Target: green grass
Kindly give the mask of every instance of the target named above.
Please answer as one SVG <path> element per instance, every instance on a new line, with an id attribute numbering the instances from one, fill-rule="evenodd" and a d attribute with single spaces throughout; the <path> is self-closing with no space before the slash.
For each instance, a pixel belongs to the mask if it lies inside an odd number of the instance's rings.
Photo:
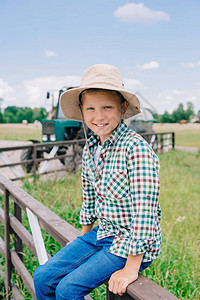
<path id="1" fill-rule="evenodd" d="M 195 299 L 200 299 L 200 292 L 198 288 L 198 284 L 200 271 L 199 254 L 199 216 L 198 212 L 199 208 L 200 183 L 200 152 L 195 154 L 173 150 L 168 153 L 159 156 L 161 165 L 160 175 L 161 189 L 160 201 L 162 212 L 162 219 L 161 223 L 163 240 L 162 245 L 162 251 L 160 256 L 143 274 L 150 278 L 163 287 L 168 290 L 179 298 L 188 300 Z M 36 183 L 25 180 L 23 184 L 23 188 L 37 199 L 78 229 L 80 229 L 79 221 L 79 212 L 81 205 L 81 182 L 80 173 L 70 175 L 61 180 L 43 181 L 41 176 Z M 32 275 L 33 274 L 38 262 L 24 246 L 24 261 Z M 59 244 L 53 240 L 50 236 L 44 233 L 44 237 L 47 250 L 53 255 L 61 248 Z M 94 290 L 90 295 L 97 300 L 105 300 L 105 287 L 103 286 Z M 15 279 L 23 294 L 25 299 L 31 299 L 20 280 L 16 280 L 13 273 L 13 280 Z M 23 216 L 24 222 L 28 228 L 27 220 L 25 214 Z"/>
<path id="2" fill-rule="evenodd" d="M 37 140 L 41 142 L 42 141 L 41 136 L 42 138 L 42 134 L 41 129 L 36 128 L 24 127 L 25 128 L 2 127 L 0 125 L 0 140 L 12 140 L 23 141 L 27 141 L 32 139 Z"/>
<path id="3" fill-rule="evenodd" d="M 185 130 L 183 131 L 176 131 L 175 134 L 175 145 L 180 146 L 192 147 L 196 147 L 200 148 L 200 130 Z"/>
<path id="4" fill-rule="evenodd" d="M 182 125 L 176 124 L 170 124 L 172 126 L 169 126 L 169 124 L 164 124 L 160 125 L 158 123 L 157 127 L 154 128 L 156 132 L 175 132 L 175 145 L 178 146 L 192 147 L 196 147 L 200 148 L 200 127 L 196 129 L 197 128 L 186 128 L 182 129 L 181 126 Z"/>

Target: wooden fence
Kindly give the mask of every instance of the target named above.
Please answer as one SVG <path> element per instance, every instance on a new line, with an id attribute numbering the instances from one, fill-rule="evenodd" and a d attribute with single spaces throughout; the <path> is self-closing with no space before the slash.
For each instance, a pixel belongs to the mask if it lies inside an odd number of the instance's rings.
<path id="1" fill-rule="evenodd" d="M 23 246 L 22 242 L 29 248 L 33 255 L 37 256 L 36 250 L 32 236 L 29 232 L 23 225 L 22 211 L 26 211 L 27 208 L 33 212 L 37 217 L 42 228 L 64 247 L 67 242 L 74 240 L 80 233 L 80 232 L 67 222 L 58 216 L 23 190 L 15 183 L 0 175 L 0 189 L 2 192 L 2 196 L 4 199 L 4 209 L 0 207 L 0 221 L 4 226 L 4 239 L 0 236 L 0 251 L 5 258 L 5 280 L 6 298 L 7 300 L 11 299 L 11 294 L 14 299 L 19 300 L 23 299 L 20 292 L 11 280 L 11 273 L 14 268 L 15 273 L 19 274 L 21 278 L 31 295 L 33 299 L 36 299 L 32 277 L 23 263 Z M 179 299 L 149 279 L 140 274 L 138 280 L 128 286 L 127 293 L 122 296 L 112 294 L 107 290 L 107 300 L 157 300 L 172 300 Z M 86 300 L 93 299 L 89 296 L 86 296 Z M 11 240 L 13 240 L 14 235 L 14 245 L 12 245 Z"/>
<path id="2" fill-rule="evenodd" d="M 44 161 L 48 162 L 54 160 L 58 159 L 60 160 L 64 160 L 68 158 L 68 162 L 71 160 L 73 163 L 73 169 L 71 170 L 76 170 L 80 161 L 81 151 L 85 142 L 85 140 L 75 140 L 71 141 L 66 141 L 46 143 L 37 143 L 25 146 L 21 146 L 9 147 L 0 148 L 0 157 L 5 156 L 5 153 L 11 151 L 24 151 L 30 150 L 32 154 L 30 159 L 21 161 L 9 162 L 0 165 L 0 168 L 10 167 L 11 168 L 21 165 L 21 166 L 25 166 L 32 163 L 32 171 L 24 176 L 18 176 L 11 180 L 21 179 L 27 176 L 46 174 L 57 171 L 66 171 L 68 167 L 68 163 L 62 168 L 58 170 L 48 171 L 42 171 L 38 170 L 38 164 Z M 153 132 L 149 133 L 141 134 L 148 142 L 155 151 L 159 153 L 163 153 L 168 151 L 169 149 L 174 148 L 175 144 L 175 136 L 174 132 L 157 133 Z M 38 158 L 37 153 L 41 152 L 46 153 L 44 152 L 51 153 L 51 149 L 65 149 L 69 147 L 71 147 L 71 153 L 69 154 L 57 155 L 55 150 L 55 154 L 49 155 L 49 157 L 44 158 Z"/>

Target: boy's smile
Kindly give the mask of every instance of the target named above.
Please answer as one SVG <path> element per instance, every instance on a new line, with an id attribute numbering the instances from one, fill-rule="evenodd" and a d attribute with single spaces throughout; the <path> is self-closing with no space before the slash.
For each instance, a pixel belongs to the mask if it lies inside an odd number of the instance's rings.
<path id="1" fill-rule="evenodd" d="M 121 111 L 121 107 L 122 107 L 120 99 L 117 95 L 109 91 L 102 90 L 104 91 L 95 91 L 87 93 L 82 95 L 82 104 L 84 119 L 87 126 L 96 134 L 100 137 L 101 146 L 105 140 L 110 136 L 119 123 L 120 119 Z"/>

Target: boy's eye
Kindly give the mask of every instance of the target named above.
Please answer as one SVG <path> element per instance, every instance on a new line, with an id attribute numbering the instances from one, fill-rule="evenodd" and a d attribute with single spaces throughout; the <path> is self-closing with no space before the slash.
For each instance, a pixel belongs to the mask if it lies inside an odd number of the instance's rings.
<path id="1" fill-rule="evenodd" d="M 109 106 L 105 106 L 105 109 L 111 109 L 113 107 Z"/>
<path id="2" fill-rule="evenodd" d="M 95 108 L 91 107 L 88 107 L 87 110 L 93 110 Z"/>

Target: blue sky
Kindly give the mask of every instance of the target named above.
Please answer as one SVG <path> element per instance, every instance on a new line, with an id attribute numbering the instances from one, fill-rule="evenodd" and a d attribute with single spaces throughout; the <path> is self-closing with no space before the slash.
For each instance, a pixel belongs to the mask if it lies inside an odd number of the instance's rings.
<path id="1" fill-rule="evenodd" d="M 101 63 L 112 64 L 119 68 L 123 76 L 126 89 L 133 92 L 139 91 L 161 114 L 166 110 L 170 112 L 177 107 L 180 102 L 186 105 L 187 101 L 193 101 L 196 113 L 200 108 L 200 0 L 145 0 L 141 1 L 107 0 L 33 0 L 0 0 L 0 96 L 3 100 L 2 108 L 11 105 L 38 107 L 43 106 L 50 107 L 45 98 L 46 90 L 56 91 L 64 86 L 73 85 L 79 85 L 81 77 L 85 69 L 94 64 Z"/>

